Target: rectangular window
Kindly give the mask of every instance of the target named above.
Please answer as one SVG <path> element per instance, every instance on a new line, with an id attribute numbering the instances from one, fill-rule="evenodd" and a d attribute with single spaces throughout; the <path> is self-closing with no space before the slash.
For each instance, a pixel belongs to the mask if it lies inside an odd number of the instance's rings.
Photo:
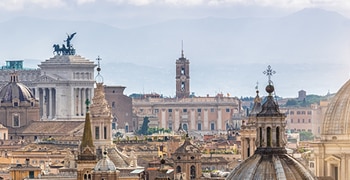
<path id="1" fill-rule="evenodd" d="M 95 129 L 95 139 L 99 139 L 100 130 L 99 127 L 96 126 Z"/>
<path id="2" fill-rule="evenodd" d="M 107 128 L 108 127 L 104 126 L 104 139 L 107 139 Z M 126 130 L 126 132 L 127 132 L 127 131 Z"/>
<path id="3" fill-rule="evenodd" d="M 183 109 L 183 112 L 186 113 L 187 113 L 187 109 Z"/>
<path id="4" fill-rule="evenodd" d="M 210 130 L 215 130 L 215 123 L 212 122 L 210 125 Z"/>
<path id="5" fill-rule="evenodd" d="M 29 171 L 29 178 L 34 178 L 34 171 Z"/>
<path id="6" fill-rule="evenodd" d="M 159 113 L 159 109 L 154 109 L 154 113 L 156 114 Z"/>
<path id="7" fill-rule="evenodd" d="M 305 111 L 302 111 L 302 114 L 305 114 Z"/>
<path id="8" fill-rule="evenodd" d="M 226 112 L 230 112 L 230 109 L 228 108 L 226 108 Z"/>
<path id="9" fill-rule="evenodd" d="M 198 130 L 202 130 L 202 128 L 200 127 L 202 127 L 200 122 L 199 124 L 198 122 L 197 128 Z"/>
<path id="10" fill-rule="evenodd" d="M 308 122 L 311 123 L 311 119 L 309 119 Z"/>
<path id="11" fill-rule="evenodd" d="M 307 114 L 310 115 L 312 114 L 312 111 L 308 111 Z"/>
<path id="12" fill-rule="evenodd" d="M 201 111 L 200 107 L 199 109 L 198 107 L 197 112 L 200 113 Z"/>
<path id="13" fill-rule="evenodd" d="M 297 111 L 298 116 L 300 113 L 300 111 Z"/>
<path id="14" fill-rule="evenodd" d="M 291 123 L 293 123 L 293 119 L 291 119 Z"/>
<path id="15" fill-rule="evenodd" d="M 172 109 L 168 109 L 168 112 L 171 113 L 172 111 Z"/>
<path id="16" fill-rule="evenodd" d="M 298 123 L 300 123 L 300 119 L 298 119 Z"/>
<path id="17" fill-rule="evenodd" d="M 290 111 L 290 114 L 293 115 L 294 115 L 294 111 Z"/>
<path id="18" fill-rule="evenodd" d="M 171 131 L 172 129 L 172 123 L 169 123 L 168 127 Z"/>
<path id="19" fill-rule="evenodd" d="M 215 112 L 215 109 L 213 108 L 210 109 L 211 112 Z"/>

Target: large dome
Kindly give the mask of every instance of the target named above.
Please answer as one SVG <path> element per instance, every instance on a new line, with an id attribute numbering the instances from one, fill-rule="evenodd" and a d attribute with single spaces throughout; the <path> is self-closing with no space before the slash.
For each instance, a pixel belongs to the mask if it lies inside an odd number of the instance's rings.
<path id="1" fill-rule="evenodd" d="M 16 74 L 15 73 L 11 75 L 11 79 L 9 83 L 5 85 L 1 88 L 0 93 L 1 103 L 8 103 L 6 102 L 12 103 L 14 99 L 18 99 L 20 103 L 21 102 L 27 101 L 25 102 L 31 102 L 36 99 L 35 98 L 33 94 L 29 88 L 23 84 L 18 82 L 18 78 Z"/>
<path id="2" fill-rule="evenodd" d="M 271 179 L 269 180 L 278 179 L 293 180 L 308 179 L 310 180 L 315 178 L 303 165 L 288 154 L 276 154 L 270 153 L 272 154 L 255 154 L 238 165 L 229 175 L 226 179 L 228 180 L 239 179 Z"/>
<path id="3" fill-rule="evenodd" d="M 324 117 L 323 126 L 321 135 L 323 140 L 349 140 L 350 130 L 350 80 L 345 83 L 333 98 L 329 104 Z"/>

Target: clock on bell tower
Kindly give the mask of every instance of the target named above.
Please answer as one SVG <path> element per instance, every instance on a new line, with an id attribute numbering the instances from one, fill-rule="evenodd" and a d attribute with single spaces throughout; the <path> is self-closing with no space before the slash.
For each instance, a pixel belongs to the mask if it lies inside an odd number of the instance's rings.
<path id="1" fill-rule="evenodd" d="M 190 79 L 189 72 L 189 60 L 184 57 L 184 54 L 182 49 L 181 57 L 177 60 L 176 61 L 176 97 L 179 98 L 185 98 L 189 97 L 190 93 L 189 84 Z"/>

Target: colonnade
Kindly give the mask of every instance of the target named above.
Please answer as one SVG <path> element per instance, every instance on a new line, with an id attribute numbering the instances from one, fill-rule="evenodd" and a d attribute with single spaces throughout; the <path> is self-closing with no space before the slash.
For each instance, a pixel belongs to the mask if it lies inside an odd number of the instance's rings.
<path id="1" fill-rule="evenodd" d="M 40 104 L 40 116 L 42 120 L 53 120 L 57 118 L 62 119 L 68 120 L 73 117 L 84 116 L 86 112 L 86 99 L 92 100 L 92 88 L 72 88 L 71 91 L 67 90 L 62 92 L 54 87 L 38 87 L 32 89 L 36 99 L 38 99 Z M 56 99 L 60 97 L 62 99 Z"/>
<path id="2" fill-rule="evenodd" d="M 55 119 L 56 115 L 56 88 L 35 88 L 33 91 L 36 99 L 39 99 L 40 107 L 40 117 L 44 120 L 51 119 Z"/>
<path id="3" fill-rule="evenodd" d="M 71 98 L 75 101 L 71 104 L 74 104 L 74 115 L 79 116 L 84 116 L 86 112 L 86 99 L 92 100 L 92 89 L 90 88 L 74 88 L 73 90 L 74 94 L 74 98 Z"/>

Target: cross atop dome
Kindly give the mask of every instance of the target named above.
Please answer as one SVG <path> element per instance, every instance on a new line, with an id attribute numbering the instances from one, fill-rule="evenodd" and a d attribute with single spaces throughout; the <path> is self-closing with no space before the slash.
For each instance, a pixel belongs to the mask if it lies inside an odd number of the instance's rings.
<path id="1" fill-rule="evenodd" d="M 268 65 L 267 70 L 266 69 L 263 73 L 268 76 L 268 82 L 270 86 L 272 84 L 271 77 L 272 75 L 276 73 L 277 72 L 273 70 L 270 65 Z"/>

